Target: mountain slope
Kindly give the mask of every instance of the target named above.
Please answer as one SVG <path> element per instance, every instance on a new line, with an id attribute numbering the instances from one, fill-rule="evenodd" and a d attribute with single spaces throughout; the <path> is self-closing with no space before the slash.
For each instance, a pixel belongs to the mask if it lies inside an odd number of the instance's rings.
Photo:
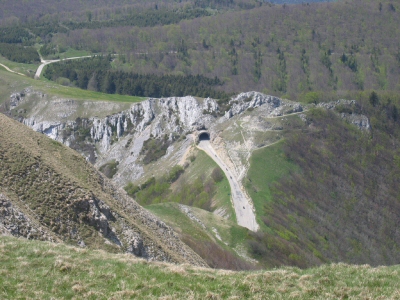
<path id="1" fill-rule="evenodd" d="M 62 240 L 68 243 L 116 252 L 128 252 L 149 259 L 193 264 L 203 266 L 207 265 L 184 244 L 180 241 L 171 229 L 137 204 L 122 191 L 117 189 L 80 155 L 74 151 L 0 114 L 0 175 L 2 179 L 0 183 L 1 203 L 1 226 L 14 235 L 34 238 L 39 230 L 46 232 L 47 240 Z M 14 216 L 23 216 L 19 219 L 31 220 L 31 224 L 22 224 L 20 229 Z"/>
<path id="2" fill-rule="evenodd" d="M 253 252 L 261 259 L 271 256 L 288 258 L 291 264 L 307 266 L 329 262 L 367 263 L 374 265 L 390 265 L 398 263 L 400 258 L 399 243 L 400 239 L 399 222 L 400 209 L 398 191 L 400 184 L 399 144 L 400 144 L 398 109 L 400 103 L 398 98 L 392 95 L 388 98 L 381 96 L 379 104 L 371 105 L 371 96 L 360 95 L 359 101 L 347 106 L 337 106 L 334 110 L 314 109 L 304 114 L 305 124 L 300 130 L 293 130 L 287 134 L 284 141 L 269 148 L 258 150 L 252 157 L 246 185 L 248 191 L 254 202 L 263 233 L 256 236 L 252 244 Z M 344 110 L 354 114 L 361 112 L 367 115 L 371 121 L 371 130 L 361 131 L 354 126 L 342 121 L 340 117 Z M 267 232 L 275 236 L 275 240 L 264 234 Z"/>

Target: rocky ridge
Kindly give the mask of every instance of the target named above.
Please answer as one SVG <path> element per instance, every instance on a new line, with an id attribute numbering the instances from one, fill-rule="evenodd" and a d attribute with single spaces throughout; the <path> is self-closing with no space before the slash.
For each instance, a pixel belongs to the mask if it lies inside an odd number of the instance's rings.
<path id="1" fill-rule="evenodd" d="M 243 176 L 246 163 L 243 153 L 264 144 L 253 140 L 252 135 L 248 130 L 245 135 L 246 143 L 241 146 L 235 142 L 230 142 L 221 137 L 221 133 L 229 126 L 233 126 L 231 120 L 237 116 L 241 118 L 245 111 L 252 111 L 257 108 L 261 117 L 278 117 L 298 113 L 302 119 L 307 121 L 303 110 L 314 106 L 310 105 L 305 107 L 301 104 L 256 92 L 250 92 L 242 93 L 231 99 L 225 112 L 217 101 L 209 98 L 199 99 L 189 96 L 179 98 L 175 97 L 156 99 L 151 98 L 139 103 L 131 104 L 127 107 L 120 104 L 101 103 L 95 105 L 93 101 L 78 101 L 67 99 L 49 99 L 48 96 L 27 88 L 24 92 L 11 94 L 10 105 L 19 121 L 39 132 L 76 150 L 81 153 L 91 162 L 100 167 L 112 161 L 118 162 L 118 169 L 112 180 L 119 186 L 123 186 L 130 182 L 140 180 L 148 171 L 149 167 L 144 164 L 141 159 L 144 142 L 150 139 L 156 139 L 167 138 L 170 144 L 162 160 L 169 166 L 177 164 L 180 160 L 180 154 L 185 153 L 190 143 L 178 143 L 187 134 L 206 128 L 211 134 L 212 140 L 221 151 L 228 164 L 235 166 L 239 177 Z M 369 119 L 365 116 L 357 114 L 341 113 L 342 118 L 356 125 L 361 129 L 369 129 Z M 17 114 L 34 97 L 46 100 L 35 104 L 35 108 L 25 114 Z M 332 109 L 339 105 L 353 105 L 353 101 L 340 100 L 336 102 L 317 105 L 326 109 Z M 117 112 L 101 117 L 95 115 L 105 115 L 104 111 Z M 94 105 L 96 109 L 90 113 Z M 272 129 L 278 130 L 279 126 Z"/>
<path id="2" fill-rule="evenodd" d="M 126 252 L 150 260 L 168 261 L 178 263 L 188 263 L 201 266 L 206 266 L 203 260 L 187 247 L 167 225 L 145 210 L 101 174 L 74 151 L 40 134 L 34 133 L 28 128 L 0 114 L 0 175 L 3 179 L 0 183 L 0 227 L 2 232 L 17 236 L 54 241 L 63 241 L 83 247 L 98 248 L 114 252 Z"/>

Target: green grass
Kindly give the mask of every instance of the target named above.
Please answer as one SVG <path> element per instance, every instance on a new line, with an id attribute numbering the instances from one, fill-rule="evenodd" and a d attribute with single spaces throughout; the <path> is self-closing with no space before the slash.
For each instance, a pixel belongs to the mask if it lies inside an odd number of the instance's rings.
<path id="1" fill-rule="evenodd" d="M 224 179 L 220 182 L 216 184 L 217 188 L 216 193 L 214 197 L 215 201 L 220 205 L 226 208 L 229 215 L 229 219 L 233 221 L 234 222 L 236 222 L 236 217 L 235 213 L 231 204 L 230 196 L 231 194 L 231 190 L 228 179 L 224 175 Z"/>
<path id="2" fill-rule="evenodd" d="M 160 204 L 156 204 L 144 207 L 176 229 L 177 233 L 191 234 L 195 239 L 200 241 L 209 239 L 207 234 L 197 222 L 193 222 L 188 216 L 179 209 L 178 204 L 174 203 L 164 203 Z"/>
<path id="3" fill-rule="evenodd" d="M 283 141 L 277 143 L 268 147 L 262 148 L 253 152 L 250 161 L 250 167 L 244 183 L 246 189 L 254 203 L 256 211 L 257 222 L 262 226 L 264 226 L 261 218 L 264 214 L 264 207 L 265 203 L 272 201 L 272 197 L 270 189 L 270 185 L 286 175 L 291 171 L 297 169 L 296 165 L 288 161 L 285 157 L 282 149 Z"/>
<path id="4" fill-rule="evenodd" d="M 42 79 L 40 80 L 35 80 L 31 78 L 13 74 L 0 67 L 0 80 L 3 79 L 6 85 L 13 85 L 12 89 L 5 86 L 0 87 L 0 93 L 4 90 L 10 91 L 19 91 L 26 87 L 31 86 L 36 90 L 41 91 L 51 96 L 58 96 L 76 100 L 96 100 L 113 102 L 134 103 L 142 101 L 147 98 L 140 97 L 114 94 L 108 94 L 97 92 L 59 85 L 51 81 Z M 20 87 L 16 90 L 16 86 Z"/>
<path id="5" fill-rule="evenodd" d="M 317 268 L 302 270 L 295 268 L 283 268 L 266 271 L 242 272 L 222 271 L 161 263 L 149 263 L 129 255 L 119 255 L 71 247 L 61 244 L 54 244 L 0 236 L 0 298 L 5 299 L 27 298 L 36 299 L 72 298 L 81 299 L 234 299 L 388 299 L 398 299 L 400 294 L 398 282 L 400 271 L 400 266 L 372 268 L 367 265 L 357 266 L 342 264 L 325 265 Z"/>
<path id="6" fill-rule="evenodd" d="M 7 71 L 2 67 L 0 65 L 0 82 L 4 82 L 0 86 L 0 95 L 9 96 L 9 93 L 22 90 L 24 88 L 31 86 L 36 90 L 41 91 L 47 94 L 57 96 L 78 100 L 97 100 L 113 102 L 134 103 L 142 101 L 147 98 L 140 97 L 114 94 L 108 94 L 85 90 L 73 87 L 67 87 L 48 80 L 41 76 L 40 81 L 29 77 L 24 77 Z M 39 65 L 29 64 L 21 64 L 12 62 L 0 56 L 0 62 L 15 71 L 28 74 L 28 70 L 32 70 L 35 72 Z M 2 96 L 0 103 L 5 100 Z"/>
<path id="7" fill-rule="evenodd" d="M 43 56 L 43 58 L 44 60 L 61 59 L 73 57 L 79 57 L 84 56 L 95 55 L 95 53 L 90 52 L 92 51 L 82 50 L 78 50 L 73 48 L 69 48 L 64 52 L 60 53 L 58 52 L 54 54 L 47 56 Z M 42 46 L 41 44 L 36 44 L 35 47 L 36 47 L 38 51 Z"/>
<path id="8" fill-rule="evenodd" d="M 40 81 L 46 84 L 44 89 L 46 93 L 63 97 L 79 100 L 99 100 L 113 102 L 121 102 L 134 103 L 142 101 L 147 98 L 140 97 L 123 95 L 115 94 L 107 94 L 93 91 L 85 90 L 74 87 L 68 87 L 60 85 L 48 80 L 42 78 Z"/>
<path id="9" fill-rule="evenodd" d="M 94 55 L 96 54 L 89 52 L 91 51 L 82 50 L 78 50 L 71 48 L 67 48 L 69 49 L 65 52 L 61 53 L 58 54 L 60 58 L 65 58 L 76 57 L 85 56 Z"/>
<path id="10" fill-rule="evenodd" d="M 167 179 L 168 175 L 159 170 L 155 181 L 138 191 L 131 186 L 127 190 L 140 205 L 147 205 L 172 202 L 179 203 L 212 211 L 218 209 L 222 209 L 222 215 L 231 220 L 235 220 L 234 212 L 230 200 L 230 189 L 228 181 L 221 171 L 222 175 L 222 181 L 216 182 L 211 175 L 214 169 L 219 167 L 207 154 L 202 151 L 192 149 L 192 157 L 196 158 L 193 161 L 187 160 L 184 171 L 176 180 Z M 141 183 L 148 182 L 149 178 L 142 177 Z M 149 169 L 155 166 L 151 165 L 146 174 L 150 174 Z M 173 169 L 166 167 L 170 171 Z M 160 166 L 156 166 L 161 170 Z"/>
<path id="11" fill-rule="evenodd" d="M 5 70 L 4 68 L 0 66 L 0 104 L 2 103 L 10 97 L 11 93 L 15 92 L 20 91 L 29 86 L 29 83 L 33 81 L 33 79 L 15 74 Z"/>
<path id="12" fill-rule="evenodd" d="M 247 241 L 249 238 L 248 230 L 231 221 L 199 208 L 191 207 L 189 213 L 197 218 L 195 221 L 179 208 L 178 203 L 163 203 L 146 206 L 146 208 L 174 229 L 182 240 L 186 243 L 208 263 L 208 265 L 214 268 L 219 268 L 237 270 L 255 269 L 257 261 L 248 262 L 249 255 Z M 246 258 L 240 257 L 236 250 L 240 248 L 240 255 L 245 255 Z"/>
<path id="13" fill-rule="evenodd" d="M 31 74 L 33 75 L 36 71 L 39 66 L 39 63 L 35 64 L 27 64 L 14 62 L 7 59 L 0 55 L 0 63 L 4 64 L 5 65 L 12 70 L 20 73 L 28 75 Z M 0 67 L 1 69 L 5 70 L 1 65 Z"/>
<path id="14" fill-rule="evenodd" d="M 229 248 L 233 248 L 240 244 L 244 243 L 248 234 L 248 230 L 238 225 L 233 221 L 225 219 L 210 212 L 192 206 L 191 211 L 205 226 L 205 230 L 199 223 L 190 219 L 185 213 L 181 211 L 176 203 L 161 203 L 144 207 L 172 226 L 178 232 L 189 234 L 197 239 L 213 239 L 219 243 L 219 241 L 212 229 L 213 228 L 217 229 L 217 231 L 222 240 L 220 244 L 224 245 L 228 244 Z"/>
<path id="15" fill-rule="evenodd" d="M 198 150 L 196 153 L 196 158 L 189 166 L 177 181 L 177 185 L 180 182 L 192 182 L 201 176 L 210 177 L 211 174 L 214 168 L 219 167 L 203 150 Z M 236 221 L 235 213 L 231 203 L 230 196 L 231 191 L 228 180 L 223 173 L 223 180 L 216 184 L 217 189 L 213 198 L 213 202 L 216 208 L 223 207 L 226 211 L 228 218 L 233 221 Z"/>

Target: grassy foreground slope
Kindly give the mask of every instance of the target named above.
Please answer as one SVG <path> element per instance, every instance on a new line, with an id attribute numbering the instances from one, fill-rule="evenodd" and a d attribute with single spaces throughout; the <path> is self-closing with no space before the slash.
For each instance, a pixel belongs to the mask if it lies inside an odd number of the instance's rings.
<path id="1" fill-rule="evenodd" d="M 39 299 L 62 298 L 97 299 L 227 299 L 356 299 L 398 299 L 400 295 L 398 281 L 400 274 L 400 266 L 372 268 L 368 265 L 354 266 L 343 264 L 326 265 L 312 269 L 302 270 L 295 268 L 285 268 L 268 271 L 248 272 L 217 271 L 209 269 L 191 267 L 186 265 L 177 266 L 164 263 L 151 263 L 126 255 L 119 255 L 67 246 L 63 244 L 54 244 L 0 236 L 0 298 L 5 299 L 28 298 Z"/>

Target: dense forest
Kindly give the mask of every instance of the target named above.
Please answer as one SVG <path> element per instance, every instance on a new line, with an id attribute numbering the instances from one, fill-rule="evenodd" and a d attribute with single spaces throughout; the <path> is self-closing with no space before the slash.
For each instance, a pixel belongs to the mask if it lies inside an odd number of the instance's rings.
<path id="1" fill-rule="evenodd" d="M 40 53 L 44 56 L 55 57 L 67 49 L 83 50 L 95 53 L 114 53 L 118 55 L 112 63 L 112 69 L 144 77 L 156 75 L 192 76 L 202 75 L 211 78 L 219 77 L 223 85 L 218 85 L 218 90 L 228 94 L 240 91 L 255 90 L 296 100 L 315 102 L 324 97 L 335 99 L 348 90 L 400 90 L 400 49 L 396 39 L 400 33 L 399 4 L 389 0 L 359 0 L 293 5 L 284 5 L 248 0 L 235 1 L 219 0 L 173 1 L 149 2 L 137 0 L 127 6 L 123 1 L 90 6 L 91 1 L 80 2 L 68 1 L 70 7 L 61 13 L 51 5 L 38 18 L 22 18 L 13 10 L 20 4 L 17 0 L 12 6 L 7 0 L 4 6 L 6 10 L 12 11 L 20 27 L 2 27 L 0 31 L 0 41 L 30 45 L 40 42 L 43 46 Z M 141 92 L 140 95 L 181 95 L 184 90 L 180 87 L 179 92 L 167 90 L 167 84 L 159 84 L 157 93 Z M 190 88 L 185 91 L 201 95 L 205 94 Z M 105 77 L 96 71 L 99 77 L 94 79 L 98 82 Z M 79 12 L 73 16 L 69 13 L 79 8 Z M 105 90 L 99 85 L 95 89 L 100 91 Z M 39 6 L 49 4 L 43 0 Z M 122 88 L 116 88 L 115 92 L 119 92 Z M 0 19 L 6 24 L 5 17 Z"/>
<path id="2" fill-rule="evenodd" d="M 97 29 L 80 29 L 58 34 L 52 38 L 52 44 L 98 52 L 111 52 L 122 54 L 114 63 L 115 67 L 127 70 L 133 70 L 140 74 L 182 74 L 216 76 L 224 80 L 224 91 L 229 92 L 255 90 L 295 99 L 318 97 L 323 93 L 332 93 L 337 97 L 342 91 L 374 89 L 379 90 L 398 90 L 400 77 L 400 49 L 396 40 L 400 32 L 400 24 L 398 3 L 354 0 L 347 2 L 322 3 L 310 5 L 264 5 L 251 10 L 235 11 L 212 16 L 182 21 L 178 24 L 143 28 L 137 27 L 101 28 Z"/>
<path id="3" fill-rule="evenodd" d="M 58 82 L 67 85 L 71 84 L 83 89 L 87 89 L 111 94 L 115 94 L 131 95 L 149 97 L 156 97 L 183 96 L 190 95 L 202 97 L 210 97 L 220 99 L 225 99 L 228 95 L 224 92 L 213 89 L 224 84 L 217 77 L 213 78 L 209 78 L 202 75 L 171 75 L 141 74 L 116 70 L 111 69 L 111 62 L 112 58 L 109 54 L 107 57 L 99 56 L 78 61 L 66 61 L 49 65 L 43 75 L 47 78 Z"/>
<path id="4" fill-rule="evenodd" d="M 44 0 L 4 0 L 2 3 L 2 9 L 0 12 L 0 24 L 7 25 L 20 23 L 45 22 L 56 20 L 66 22 L 103 21 L 121 19 L 128 17 L 135 14 L 151 10 L 161 10 L 166 9 L 170 11 L 198 9 L 223 10 L 234 10 L 251 9 L 262 5 L 264 1 L 254 0 L 182 0 L 178 1 L 174 0 L 133 0 L 129 1 L 121 0 L 110 1 L 100 0 L 87 0 L 83 1 L 77 0 L 62 1 Z M 288 4 L 294 1 L 287 0 Z"/>
<path id="5" fill-rule="evenodd" d="M 32 37 L 29 33 L 27 29 L 17 26 L 13 27 L 6 27 L 0 28 L 0 42 L 3 43 L 25 43 L 29 41 Z"/>
<path id="6" fill-rule="evenodd" d="M 15 62 L 24 63 L 31 63 L 40 62 L 40 58 L 37 51 L 34 47 L 29 47 L 27 46 L 25 47 L 21 45 L 15 44 L 0 43 L 0 54 L 10 60 Z"/>

